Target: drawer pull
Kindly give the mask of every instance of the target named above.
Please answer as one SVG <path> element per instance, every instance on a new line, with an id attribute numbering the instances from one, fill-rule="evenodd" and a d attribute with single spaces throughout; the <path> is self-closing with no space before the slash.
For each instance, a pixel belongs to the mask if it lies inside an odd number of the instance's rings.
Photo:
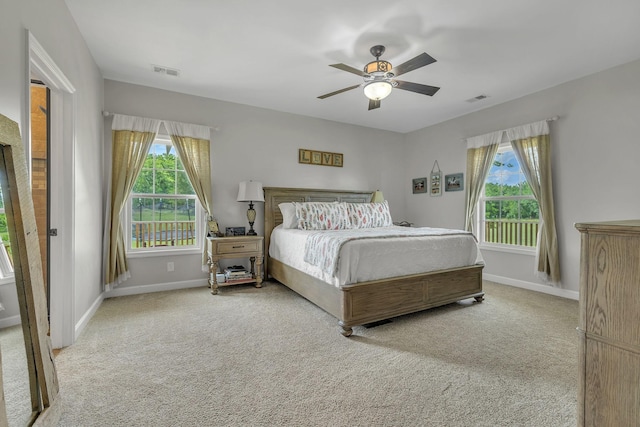
<path id="1" fill-rule="evenodd" d="M 237 246 L 233 246 L 234 249 L 239 248 L 244 248 L 244 245 L 241 245 Z"/>

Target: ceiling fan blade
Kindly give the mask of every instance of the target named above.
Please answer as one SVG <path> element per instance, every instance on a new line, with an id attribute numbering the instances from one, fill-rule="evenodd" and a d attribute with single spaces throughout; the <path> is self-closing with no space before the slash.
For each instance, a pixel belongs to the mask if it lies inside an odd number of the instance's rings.
<path id="1" fill-rule="evenodd" d="M 423 53 L 393 68 L 391 72 L 396 76 L 412 71 L 416 69 L 430 64 L 437 61 L 432 57 L 426 53 Z"/>
<path id="2" fill-rule="evenodd" d="M 341 64 L 331 64 L 330 66 L 335 68 L 355 74 L 359 76 L 364 76 L 364 72 L 363 71 L 347 65 L 345 64 L 339 63 Z"/>
<path id="3" fill-rule="evenodd" d="M 381 104 L 381 101 L 379 100 L 370 100 L 368 110 L 370 110 L 380 108 Z"/>
<path id="4" fill-rule="evenodd" d="M 329 93 L 319 96 L 317 97 L 320 99 L 324 99 L 328 97 L 342 93 L 356 88 L 362 85 L 358 84 L 356 85 L 355 85 L 348 87 Z"/>
<path id="5" fill-rule="evenodd" d="M 430 96 L 432 96 L 441 88 L 432 86 L 415 83 L 411 82 L 394 80 L 398 84 L 396 88 L 400 89 L 414 92 Z"/>

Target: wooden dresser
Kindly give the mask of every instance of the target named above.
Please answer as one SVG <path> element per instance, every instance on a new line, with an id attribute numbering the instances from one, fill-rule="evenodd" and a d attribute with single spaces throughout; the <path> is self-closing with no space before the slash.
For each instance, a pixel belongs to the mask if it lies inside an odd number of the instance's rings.
<path id="1" fill-rule="evenodd" d="M 580 307 L 579 329 L 580 343 L 579 357 L 578 426 L 640 426 L 640 220 L 595 223 L 581 223 L 574 225 L 581 233 Z"/>

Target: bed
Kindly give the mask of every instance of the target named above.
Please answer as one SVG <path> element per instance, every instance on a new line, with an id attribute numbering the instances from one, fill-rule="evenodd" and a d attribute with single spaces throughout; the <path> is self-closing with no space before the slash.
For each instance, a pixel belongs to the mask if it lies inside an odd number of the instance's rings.
<path id="1" fill-rule="evenodd" d="M 279 207 L 280 203 L 295 202 L 328 202 L 369 203 L 374 191 L 354 191 L 269 187 L 265 187 L 265 278 L 273 278 L 337 318 L 341 334 L 348 337 L 352 335 L 354 326 L 369 324 L 394 317 L 444 305 L 469 298 L 474 298 L 478 302 L 483 301 L 482 278 L 483 263 L 472 263 L 459 267 L 407 274 L 401 274 L 391 277 L 339 284 L 332 284 L 270 256 L 272 233 L 282 227 L 283 217 Z"/>

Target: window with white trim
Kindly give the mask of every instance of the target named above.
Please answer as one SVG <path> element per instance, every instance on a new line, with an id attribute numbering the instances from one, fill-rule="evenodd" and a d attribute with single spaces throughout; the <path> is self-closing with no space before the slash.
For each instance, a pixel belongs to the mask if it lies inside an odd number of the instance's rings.
<path id="1" fill-rule="evenodd" d="M 10 278 L 14 276 L 12 257 L 9 233 L 2 192 L 0 188 L 0 279 Z"/>
<path id="2" fill-rule="evenodd" d="M 128 231 L 128 249 L 129 253 L 142 252 L 158 252 L 170 250 L 202 249 L 202 243 L 203 211 L 174 146 L 168 137 L 156 137 L 146 158 L 144 165 L 129 197 L 126 210 L 125 226 Z"/>
<path id="3" fill-rule="evenodd" d="M 510 143 L 501 144 L 497 152 L 492 166 L 487 176 L 478 207 L 478 237 L 482 246 L 508 249 L 521 249 L 533 251 L 536 247 L 539 222 L 539 207 L 512 148 Z"/>

